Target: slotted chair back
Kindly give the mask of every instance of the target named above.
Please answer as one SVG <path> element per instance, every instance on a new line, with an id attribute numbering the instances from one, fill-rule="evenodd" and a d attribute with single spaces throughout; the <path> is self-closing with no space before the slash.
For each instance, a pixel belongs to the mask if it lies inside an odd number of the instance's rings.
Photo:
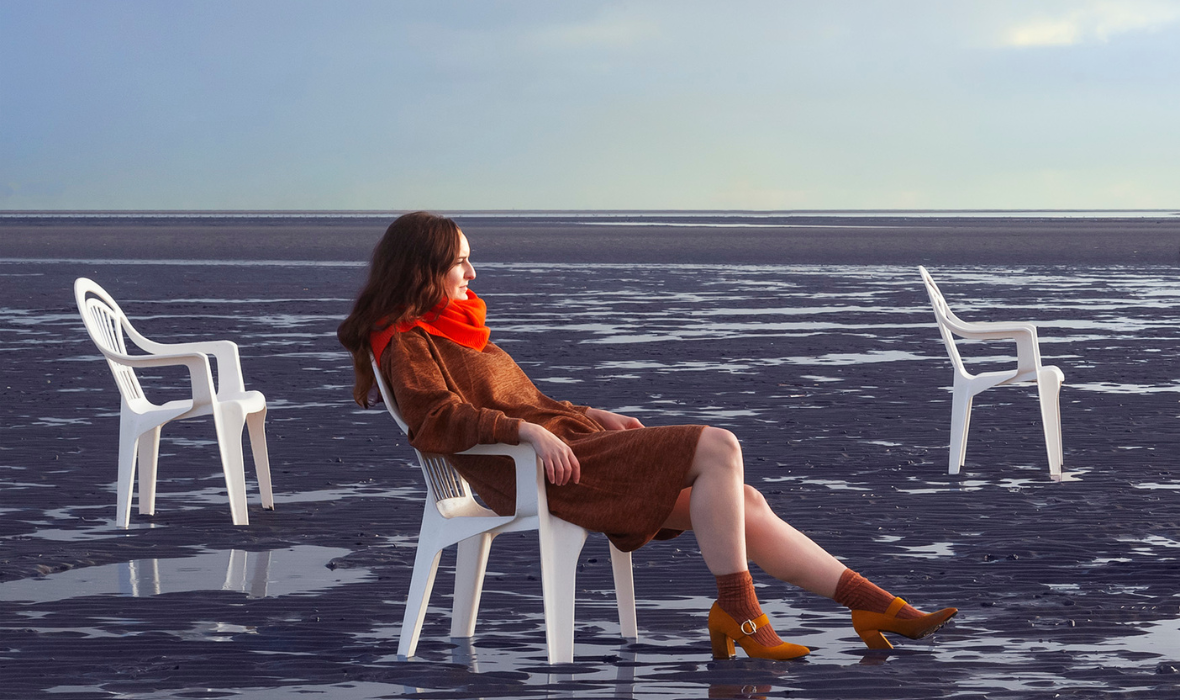
<path id="1" fill-rule="evenodd" d="M 124 355 L 128 354 L 123 329 L 131 324 L 116 302 L 96 284 L 91 283 L 84 288 L 83 292 L 86 296 L 82 317 L 86 328 L 93 341 L 103 350 Z M 129 403 L 144 398 L 144 393 L 132 367 L 115 361 L 104 355 L 113 374 L 118 388 L 124 399 Z"/>
<path id="2" fill-rule="evenodd" d="M 447 457 L 438 454 L 422 453 L 415 448 L 414 450 L 426 480 L 429 498 L 442 516 L 448 518 L 461 514 L 472 514 L 473 509 L 485 510 L 476 503 L 468 483 L 458 472 Z M 381 397 L 392 417 L 405 435 L 409 437 L 409 428 L 398 408 L 392 392 L 384 379 L 376 359 L 370 354 L 371 362 Z"/>
<path id="3" fill-rule="evenodd" d="M 966 374 L 965 366 L 956 345 L 950 326 L 955 325 L 959 320 L 950 309 L 938 286 L 925 268 L 920 266 L 919 269 L 935 313 L 939 330 L 949 356 L 956 371 L 961 374 Z"/>

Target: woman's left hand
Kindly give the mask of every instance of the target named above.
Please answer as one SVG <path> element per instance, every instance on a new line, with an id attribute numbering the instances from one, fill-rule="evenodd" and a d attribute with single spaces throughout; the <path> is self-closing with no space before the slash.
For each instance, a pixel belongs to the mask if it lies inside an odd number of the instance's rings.
<path id="1" fill-rule="evenodd" d="M 643 428 L 643 424 L 636 418 L 594 408 L 587 408 L 586 415 L 597 422 L 608 430 L 627 430 Z"/>

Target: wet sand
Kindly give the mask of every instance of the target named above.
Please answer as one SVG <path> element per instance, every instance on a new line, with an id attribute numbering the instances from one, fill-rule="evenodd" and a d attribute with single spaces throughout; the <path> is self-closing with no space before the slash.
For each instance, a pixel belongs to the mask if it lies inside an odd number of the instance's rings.
<path id="1" fill-rule="evenodd" d="M 1175 697 L 1180 687 L 1180 488 L 1177 373 L 1180 281 L 1166 253 L 1177 223 L 1132 222 L 1119 234 L 1147 242 L 1131 248 L 1052 222 L 1060 231 L 1013 249 L 964 235 L 939 258 L 922 257 L 927 246 L 888 246 L 863 233 L 809 240 L 817 259 L 756 258 L 755 243 L 718 250 L 715 238 L 685 236 L 685 230 L 607 227 L 612 236 L 589 247 L 575 235 L 462 223 L 486 261 L 475 286 L 489 302 L 493 340 L 511 352 L 543 389 L 555 397 L 630 412 L 652 425 L 702 421 L 731 429 L 743 440 L 748 476 L 778 511 L 854 568 L 922 607 L 959 606 L 961 615 L 932 639 L 897 640 L 893 654 L 866 652 L 838 605 L 755 573 L 762 599 L 782 636 L 815 649 L 803 663 L 712 662 L 703 623 L 713 585 L 689 535 L 634 554 L 641 640 L 619 639 L 604 539 L 591 537 L 580 561 L 575 664 L 546 666 L 533 538 L 505 535 L 495 542 L 475 639 L 447 639 L 451 558 L 445 556 L 416 660 L 394 657 L 420 513 L 421 481 L 404 441 L 384 412 L 360 410 L 349 402 L 350 368 L 333 335 L 363 275 L 362 259 L 380 231 L 354 221 L 295 233 L 278 224 L 195 246 L 193 236 L 151 237 L 147 224 L 95 234 L 94 228 L 0 225 L 0 283 L 5 291 L 0 439 L 0 696 L 24 698 L 51 691 L 61 698 L 276 697 L 299 692 L 336 697 L 778 697 L 811 698 L 983 697 Z M 143 333 L 163 342 L 222 336 L 239 342 L 248 387 L 265 392 L 277 510 L 262 511 L 249 466 L 250 526 L 231 526 L 209 420 L 174 423 L 164 429 L 156 516 L 133 515 L 130 531 L 113 529 L 118 394 L 73 309 L 72 280 L 85 274 L 108 288 Z M 1067 480 L 1049 480 L 1033 388 L 996 388 L 977 397 L 964 474 L 946 476 L 950 371 L 914 264 L 928 263 L 963 318 L 1036 320 L 1044 356 L 1067 374 L 1062 396 Z M 183 373 L 145 376 L 159 401 L 183 395 Z M 1037 257 L 1059 249 L 1082 255 L 1081 235 L 1110 258 L 1071 260 Z M 1009 351 L 1007 345 L 976 344 L 965 351 L 985 365 Z M 280 263 L 210 264 L 192 261 L 229 258 Z M 1131 258 L 1149 244 L 1155 260 Z M 614 264 L 529 265 L 525 261 Z M 761 230 L 741 240 L 770 241 Z"/>
<path id="2" fill-rule="evenodd" d="M 476 243 L 479 259 L 490 262 L 655 263 L 809 264 L 993 264 L 1105 265 L 1114 264 L 1180 264 L 1180 217 L 1087 219 L 924 216 L 888 216 L 658 217 L 660 225 L 648 225 L 650 217 L 622 214 L 591 221 L 573 216 L 513 218 L 457 213 L 454 218 Z M 336 218 L 253 218 L 204 216 L 199 218 L 88 218 L 83 236 L 76 221 L 48 218 L 0 218 L 0 258 L 35 258 L 60 254 L 84 259 L 365 260 L 392 216 Z"/>

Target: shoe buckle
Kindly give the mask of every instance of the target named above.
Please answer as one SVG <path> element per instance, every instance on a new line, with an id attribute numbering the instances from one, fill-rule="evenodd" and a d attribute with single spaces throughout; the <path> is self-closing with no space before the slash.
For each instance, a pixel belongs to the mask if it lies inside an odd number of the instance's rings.
<path id="1" fill-rule="evenodd" d="M 741 624 L 740 629 L 742 633 L 748 636 L 752 635 L 756 632 L 758 628 L 756 624 L 753 620 L 747 620 Z"/>

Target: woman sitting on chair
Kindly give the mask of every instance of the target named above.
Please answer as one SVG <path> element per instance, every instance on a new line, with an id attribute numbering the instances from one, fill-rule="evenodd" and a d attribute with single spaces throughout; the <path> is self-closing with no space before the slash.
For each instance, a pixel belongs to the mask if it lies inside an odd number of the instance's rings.
<path id="1" fill-rule="evenodd" d="M 667 538 L 693 529 L 707 567 L 717 580 L 718 597 L 708 614 L 708 626 L 715 658 L 732 658 L 736 641 L 752 658 L 789 659 L 809 653 L 806 647 L 781 641 L 761 611 L 747 566 L 750 559 L 772 576 L 849 606 L 855 630 L 870 648 L 891 648 L 882 631 L 918 639 L 932 633 L 958 611 L 951 607 L 926 615 L 866 580 L 777 516 L 757 490 L 745 484 L 740 444 L 730 431 L 700 425 L 645 427 L 635 418 L 551 399 L 539 391 L 510 356 L 489 341 L 485 303 L 467 288 L 474 276 L 467 239 L 452 220 L 419 211 L 396 219 L 375 248 L 368 279 L 337 336 L 353 356 L 356 375 L 354 399 L 366 407 L 375 382 L 368 354 L 372 350 L 410 429 L 410 443 L 420 451 L 453 455 L 478 444 L 527 442 L 534 448 L 546 472 L 548 508 L 554 516 L 605 535 L 622 551 L 635 550 L 654 538 Z M 501 515 L 514 513 L 515 476 L 509 459 L 493 456 L 454 455 L 453 463 L 489 507 Z"/>

